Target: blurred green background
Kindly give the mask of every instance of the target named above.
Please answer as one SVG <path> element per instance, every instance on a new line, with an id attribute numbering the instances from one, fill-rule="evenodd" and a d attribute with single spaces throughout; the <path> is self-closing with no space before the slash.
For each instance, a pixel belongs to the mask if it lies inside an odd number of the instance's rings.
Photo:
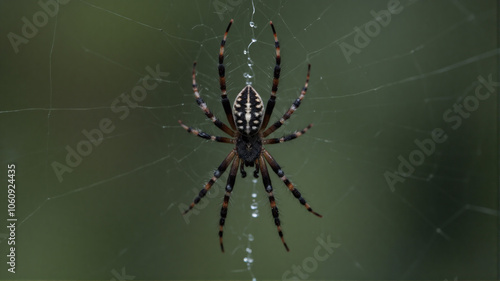
<path id="1" fill-rule="evenodd" d="M 474 99 L 480 78 L 498 81 L 498 1 L 386 1 L 237 1 L 70 1 L 57 7 L 50 1 L 4 1 L 0 1 L 1 20 L 0 109 L 1 158 L 0 221 L 7 226 L 7 164 L 16 164 L 16 274 L 7 272 L 7 229 L 0 230 L 0 279 L 103 280 L 301 279 L 318 280 L 443 280 L 498 279 L 498 86 L 490 86 L 493 92 L 483 100 Z M 274 21 L 282 49 L 282 73 L 273 120 L 277 120 L 287 110 L 303 88 L 308 63 L 312 64 L 310 88 L 300 108 L 274 136 L 279 137 L 314 123 L 313 129 L 295 141 L 267 147 L 314 209 L 324 216 L 321 220 L 306 212 L 274 173 L 272 179 L 285 237 L 291 251 L 287 253 L 280 242 L 261 180 L 238 177 L 230 202 L 224 237 L 226 253 L 221 255 L 217 238 L 219 214 L 227 175 L 222 176 L 196 210 L 183 217 L 181 211 L 210 178 L 216 168 L 232 148 L 229 144 L 212 143 L 188 134 L 178 125 L 177 120 L 211 134 L 224 135 L 206 118 L 196 104 L 190 85 L 192 61 L 198 61 L 197 77 L 202 96 L 216 116 L 226 122 L 220 101 L 217 69 L 220 40 L 230 19 L 235 19 L 226 44 L 226 75 L 230 100 L 249 82 L 266 101 L 269 97 L 274 63 L 274 42 L 268 22 Z M 447 139 L 424 156 L 414 141 L 430 140 L 435 127 L 443 130 Z M 161 73 L 159 81 L 147 80 L 153 86 L 127 105 L 123 98 L 140 92 L 148 67 Z M 410 174 L 393 174 L 399 181 L 389 184 L 385 175 L 397 172 L 402 160 L 418 163 Z M 88 142 L 83 130 L 94 133 L 96 146 Z M 85 154 L 80 160 L 67 154 L 73 150 Z M 484 85 L 479 93 L 489 93 Z"/>

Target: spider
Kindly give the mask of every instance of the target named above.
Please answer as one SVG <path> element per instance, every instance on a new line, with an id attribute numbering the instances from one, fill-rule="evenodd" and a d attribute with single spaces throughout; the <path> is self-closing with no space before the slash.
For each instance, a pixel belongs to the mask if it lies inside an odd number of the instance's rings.
<path id="1" fill-rule="evenodd" d="M 189 133 L 205 139 L 217 142 L 233 144 L 235 146 L 215 171 L 213 177 L 208 181 L 183 214 L 189 212 L 206 194 L 218 178 L 231 166 L 225 189 L 225 194 L 220 214 L 219 229 L 219 240 L 221 249 L 224 253 L 223 238 L 223 229 L 227 215 L 229 199 L 234 186 L 239 166 L 242 178 L 246 177 L 245 167 L 255 167 L 253 175 L 258 179 L 259 169 L 262 176 L 263 183 L 269 199 L 272 213 L 277 230 L 285 249 L 289 251 L 282 232 L 280 219 L 266 162 L 270 165 L 273 170 L 298 200 L 307 210 L 318 217 L 323 217 L 314 211 L 291 182 L 287 178 L 280 166 L 263 145 L 281 143 L 293 140 L 307 132 L 312 127 L 312 123 L 302 130 L 280 138 L 265 138 L 284 124 L 300 105 L 307 91 L 310 74 L 310 64 L 308 67 L 305 85 L 301 91 L 300 95 L 293 103 L 287 112 L 277 121 L 266 129 L 275 104 L 281 70 L 280 65 L 281 61 L 279 41 L 272 21 L 270 21 L 275 43 L 276 59 L 271 95 L 264 113 L 264 105 L 260 96 L 253 87 L 249 85 L 245 86 L 237 96 L 233 104 L 234 116 L 226 92 L 225 67 L 223 63 L 224 57 L 224 48 L 229 30 L 233 22 L 232 18 L 226 30 L 220 46 L 218 71 L 221 94 L 221 102 L 231 128 L 215 117 L 201 97 L 199 93 L 196 81 L 196 61 L 193 65 L 192 76 L 192 88 L 198 105 L 209 119 L 220 129 L 233 138 L 210 135 L 201 131 L 185 125 L 179 120 L 180 125 Z"/>

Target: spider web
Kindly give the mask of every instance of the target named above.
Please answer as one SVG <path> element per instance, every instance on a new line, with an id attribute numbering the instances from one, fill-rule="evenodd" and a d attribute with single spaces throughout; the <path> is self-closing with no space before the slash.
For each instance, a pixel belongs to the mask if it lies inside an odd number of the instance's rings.
<path id="1" fill-rule="evenodd" d="M 16 274 L 1 269 L 0 279 L 90 279 L 94 280 L 174 279 L 194 280 L 223 279 L 372 279 L 453 280 L 498 278 L 498 155 L 497 132 L 498 30 L 498 7 L 496 1 L 316 1 L 313 7 L 294 1 L 128 1 L 73 0 L 59 6 L 57 13 L 36 2 L 0 2 L 3 25 L 0 119 L 3 184 L 7 182 L 6 164 L 16 163 Z M 266 147 L 322 219 L 307 213 L 275 174 L 271 175 L 285 238 L 291 250 L 288 254 L 280 243 L 261 179 L 238 176 L 231 196 L 224 234 L 226 253 L 221 255 L 217 239 L 219 215 L 227 175 L 223 175 L 196 208 L 185 217 L 181 213 L 207 181 L 232 147 L 226 144 L 214 143 L 186 134 L 177 120 L 213 135 L 225 135 L 203 116 L 192 95 L 190 75 L 193 61 L 197 61 L 197 80 L 203 99 L 218 118 L 226 122 L 220 99 L 217 69 L 219 45 L 230 18 L 234 19 L 226 46 L 225 59 L 228 94 L 231 101 L 245 84 L 251 84 L 266 101 L 270 94 L 275 52 L 269 20 L 275 24 L 282 49 L 282 73 L 272 122 L 282 116 L 298 96 L 304 83 L 308 63 L 312 65 L 310 86 L 302 105 L 274 136 L 286 135 L 314 123 L 314 127 L 295 141 Z M 0 230 L 0 263 L 7 264 L 9 232 Z M 2 221 L 7 222 L 7 186 L 0 193 Z M 15 47 L 8 36 L 11 32 L 27 38 Z M 40 23 L 30 30 L 25 21 Z M 475 92 L 481 85 L 482 100 Z"/>

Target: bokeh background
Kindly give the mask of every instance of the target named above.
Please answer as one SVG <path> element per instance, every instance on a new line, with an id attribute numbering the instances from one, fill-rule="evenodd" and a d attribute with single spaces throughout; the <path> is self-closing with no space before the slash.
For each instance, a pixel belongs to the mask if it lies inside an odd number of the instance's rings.
<path id="1" fill-rule="evenodd" d="M 16 164 L 16 274 L 7 273 L 8 233 L 4 226 L 0 232 L 0 279 L 75 280 L 223 280 L 227 279 L 394 280 L 491 280 L 499 278 L 498 231 L 498 86 L 491 86 L 491 96 L 474 103 L 474 96 L 481 79 L 498 81 L 498 1 L 447 0 L 433 1 L 272 1 L 215 0 L 207 1 L 66 1 L 55 8 L 54 1 L 4 1 L 0 1 L 0 86 L 1 180 L 0 197 L 0 221 L 7 226 L 7 164 Z M 249 82 L 265 100 L 269 97 L 275 53 L 269 21 L 274 21 L 282 49 L 282 73 L 273 121 L 284 114 L 303 88 L 308 63 L 312 64 L 310 88 L 300 108 L 274 136 L 280 137 L 315 123 L 313 128 L 297 140 L 267 147 L 314 209 L 324 216 L 321 220 L 308 213 L 273 173 L 272 178 L 286 240 L 292 251 L 287 253 L 280 242 L 261 181 L 238 176 L 230 204 L 224 239 L 227 253 L 221 254 L 217 238 L 219 214 L 227 174 L 222 176 L 196 210 L 183 217 L 180 212 L 190 203 L 232 147 L 228 144 L 214 143 L 187 134 L 178 124 L 178 120 L 211 134 L 224 135 L 205 117 L 194 101 L 191 84 L 192 61 L 198 61 L 197 77 L 202 96 L 216 116 L 226 122 L 220 102 L 217 68 L 219 45 L 230 18 L 235 19 L 226 44 L 226 74 L 230 100 Z M 441 128 L 447 137 L 420 161 L 417 142 L 432 138 L 434 128 Z M 123 100 L 140 90 L 149 68 L 162 73 L 139 100 Z M 418 163 L 410 174 L 395 174 L 399 180 L 389 184 L 385 175 L 397 172 L 402 159 L 409 160 L 411 154 Z M 103 137 L 90 146 L 84 133 L 100 129 Z M 376 21 L 373 14 L 386 15 L 389 8 L 393 13 Z M 80 160 L 69 151 L 83 152 Z"/>

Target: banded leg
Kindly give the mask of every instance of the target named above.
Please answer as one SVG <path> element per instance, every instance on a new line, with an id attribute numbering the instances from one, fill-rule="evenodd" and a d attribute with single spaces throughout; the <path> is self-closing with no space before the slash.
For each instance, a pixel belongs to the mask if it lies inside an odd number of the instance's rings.
<path id="1" fill-rule="evenodd" d="M 199 106 L 204 112 L 205 114 L 214 124 L 216 126 L 220 129 L 226 133 L 231 136 L 236 136 L 236 133 L 228 127 L 224 123 L 217 119 L 209 109 L 206 104 L 201 97 L 199 93 L 196 81 L 196 63 L 195 61 L 193 65 L 192 78 L 192 84 L 193 90 L 196 100 L 196 101 Z"/>
<path id="2" fill-rule="evenodd" d="M 263 148 L 262 153 L 267 161 L 269 163 L 273 170 L 284 183 L 292 193 L 294 197 L 298 199 L 301 204 L 304 205 L 307 210 L 313 214 L 319 217 L 323 216 L 315 212 L 301 195 L 301 194 L 287 178 L 279 165 L 269 153 L 268 151 Z"/>
<path id="3" fill-rule="evenodd" d="M 183 212 L 183 215 L 190 211 L 195 205 L 199 203 L 199 202 L 206 194 L 210 189 L 215 182 L 224 172 L 236 155 L 237 154 L 235 149 L 233 149 L 222 162 L 214 173 L 213 177 L 209 180 L 190 205 L 188 209 Z"/>
<path id="4" fill-rule="evenodd" d="M 221 251 L 224 252 L 223 239 L 223 229 L 225 222 L 225 221 L 227 214 L 229 199 L 234 186 L 237 173 L 239 164 L 240 161 L 238 156 L 236 156 L 231 167 L 229 176 L 228 177 L 226 188 L 226 192 L 224 196 L 224 200 L 222 206 L 220 214 L 219 229 L 219 236 Z"/>
<path id="5" fill-rule="evenodd" d="M 264 186 L 269 198 L 271 209 L 274 220 L 277 227 L 278 233 L 287 252 L 289 249 L 284 239 L 284 236 L 280 225 L 281 225 L 279 217 L 279 213 L 275 200 L 273 193 L 273 189 L 267 168 L 265 161 L 262 155 L 260 155 L 257 161 L 260 167 L 262 177 Z"/>
<path id="6" fill-rule="evenodd" d="M 233 18 L 228 25 L 223 38 L 221 42 L 219 56 L 219 63 L 218 67 L 220 87 L 221 93 L 221 101 L 228 121 L 232 129 L 236 131 L 236 127 L 229 100 L 226 93 L 225 68 L 223 63 L 224 57 L 224 49 L 228 33 L 231 26 L 233 22 Z"/>
<path id="7" fill-rule="evenodd" d="M 276 62 L 273 75 L 273 82 L 271 94 L 267 104 L 263 122 L 261 126 L 261 131 L 265 129 L 267 126 L 275 105 L 276 93 L 278 89 L 281 68 L 280 67 L 281 60 L 280 51 L 280 47 L 276 32 L 272 21 L 270 23 L 274 37 L 276 53 Z"/>
<path id="8" fill-rule="evenodd" d="M 235 139 L 224 137 L 217 136 L 213 136 L 198 130 L 194 129 L 191 127 L 184 125 L 180 119 L 179 121 L 178 121 L 180 124 L 187 132 L 202 138 L 205 139 L 218 142 L 235 144 L 236 143 Z"/>
<path id="9" fill-rule="evenodd" d="M 286 136 L 279 138 L 274 138 L 266 139 L 262 140 L 262 144 L 272 144 L 281 143 L 292 140 L 299 137 L 307 132 L 312 126 L 312 124 L 309 124 L 307 127 L 302 130 Z"/>
<path id="10" fill-rule="evenodd" d="M 308 67 L 305 85 L 304 86 L 299 97 L 296 99 L 288 111 L 276 122 L 266 130 L 262 133 L 262 137 L 266 137 L 267 136 L 282 126 L 286 120 L 290 118 L 290 117 L 300 105 L 307 91 L 309 82 L 310 72 L 311 65 L 309 63 Z"/>

